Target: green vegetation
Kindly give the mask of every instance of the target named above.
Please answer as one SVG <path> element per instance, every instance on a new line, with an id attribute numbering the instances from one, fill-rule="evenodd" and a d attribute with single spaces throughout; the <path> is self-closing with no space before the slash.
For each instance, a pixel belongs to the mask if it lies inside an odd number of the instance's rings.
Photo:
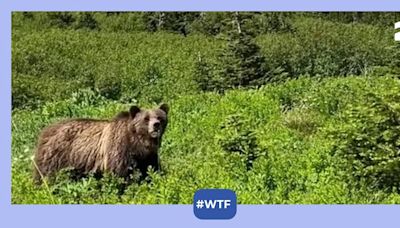
<path id="1" fill-rule="evenodd" d="M 392 24 L 376 26 L 391 18 L 380 15 L 374 20 L 370 14 L 344 14 L 265 13 L 236 15 L 232 13 L 17 13 L 13 15 L 12 84 L 12 203 L 20 204 L 97 203 L 117 204 L 190 204 L 195 191 L 200 188 L 228 188 L 235 191 L 240 204 L 341 204 L 400 203 L 400 87 L 398 58 L 400 47 L 393 42 Z M 170 123 L 164 137 L 160 153 L 162 171 L 156 173 L 151 170 L 147 181 L 133 183 L 120 195 L 119 186 L 123 181 L 109 174 L 100 180 L 90 176 L 78 181 L 70 179 L 68 169 L 60 173 L 54 182 L 39 186 L 34 185 L 32 179 L 32 157 L 38 133 L 45 125 L 61 119 L 75 117 L 109 118 L 133 104 L 150 107 L 162 101 L 170 105 Z M 238 21 L 244 34 L 237 35 Z"/>

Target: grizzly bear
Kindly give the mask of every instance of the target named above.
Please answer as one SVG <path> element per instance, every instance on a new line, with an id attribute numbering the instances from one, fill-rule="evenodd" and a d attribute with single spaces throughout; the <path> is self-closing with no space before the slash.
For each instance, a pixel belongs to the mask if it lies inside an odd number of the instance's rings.
<path id="1" fill-rule="evenodd" d="M 69 168 L 82 175 L 86 175 L 90 173 L 98 174 L 102 174 L 106 172 L 112 173 L 120 177 L 129 178 L 130 174 L 135 170 L 139 170 L 143 177 L 146 175 L 148 167 L 152 166 L 155 170 L 159 170 L 159 162 L 158 151 L 161 145 L 161 140 L 164 132 L 167 126 L 168 120 L 167 116 L 169 108 L 167 104 L 161 104 L 158 108 L 149 110 L 140 109 L 138 106 L 132 106 L 128 112 L 122 112 L 110 120 L 80 119 L 72 119 L 66 120 L 50 125 L 43 130 L 40 135 L 34 157 L 34 179 L 37 184 L 41 183 L 43 177 L 47 177 L 51 176 L 63 168 Z"/>

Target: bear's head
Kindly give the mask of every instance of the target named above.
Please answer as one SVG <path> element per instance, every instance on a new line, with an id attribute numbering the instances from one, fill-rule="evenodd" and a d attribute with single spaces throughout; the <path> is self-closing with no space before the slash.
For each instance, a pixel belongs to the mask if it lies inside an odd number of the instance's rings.
<path id="1" fill-rule="evenodd" d="M 152 109 L 141 109 L 137 106 L 132 106 L 129 111 L 129 116 L 131 120 L 132 125 L 131 126 L 136 134 L 146 138 L 157 139 L 161 139 L 162 136 L 167 126 L 168 122 L 168 114 L 169 108 L 167 104 L 161 104 L 158 108 Z"/>

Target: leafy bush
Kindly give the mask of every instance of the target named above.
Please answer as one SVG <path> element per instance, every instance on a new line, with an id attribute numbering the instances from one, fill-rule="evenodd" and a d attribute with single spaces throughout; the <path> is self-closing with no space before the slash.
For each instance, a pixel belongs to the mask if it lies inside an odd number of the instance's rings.
<path id="1" fill-rule="evenodd" d="M 260 149 L 258 148 L 256 134 L 251 128 L 254 126 L 248 121 L 244 120 L 242 116 L 238 115 L 234 115 L 228 117 L 225 123 L 222 124 L 221 129 L 221 136 L 219 136 L 219 143 L 224 151 L 229 152 L 234 152 L 239 154 L 244 155 L 243 159 L 246 166 L 248 170 L 252 168 L 253 163 L 256 158 L 262 155 L 267 155 L 261 153 Z"/>
<path id="2" fill-rule="evenodd" d="M 115 100 L 119 100 L 121 98 L 122 92 L 122 83 L 120 79 L 115 75 L 112 74 L 114 73 L 110 73 L 111 75 L 112 76 L 108 75 L 106 76 L 102 75 L 98 77 L 95 83 L 95 87 L 99 92 L 101 95 L 109 99 Z"/>
<path id="3" fill-rule="evenodd" d="M 372 26 L 366 25 L 343 24 L 328 22 L 321 20 L 311 20 L 303 19 L 293 21 L 293 26 L 296 30 L 292 33 L 263 35 L 257 38 L 258 44 L 262 47 L 262 51 L 266 58 L 269 69 L 274 69 L 278 67 L 282 67 L 289 77 L 296 77 L 300 75 L 321 76 L 337 76 L 360 75 L 369 73 L 369 70 L 375 66 L 382 66 L 389 65 L 393 60 L 390 48 L 393 42 L 392 34 L 387 30 Z"/>
<path id="4" fill-rule="evenodd" d="M 359 179 L 366 182 L 373 187 L 387 189 L 390 191 L 394 188 L 398 191 L 400 190 L 400 98 L 400 85 L 397 81 L 391 88 L 386 88 L 385 92 L 378 93 L 370 92 L 364 96 L 357 103 L 352 105 L 344 113 L 342 117 L 344 125 L 336 131 L 334 131 L 333 137 L 337 138 L 339 144 L 335 148 L 337 154 L 346 159 L 348 167 L 351 171 L 350 174 Z"/>
<path id="5" fill-rule="evenodd" d="M 56 95 L 59 91 L 60 96 L 55 96 L 56 93 L 45 90 L 43 92 L 35 91 L 35 87 L 26 86 L 24 90 L 18 92 L 19 96 L 30 96 L 37 93 L 45 95 L 40 99 L 45 98 L 63 99 L 68 98 L 75 89 L 68 89 L 68 87 L 56 87 L 61 80 L 66 85 L 77 86 L 81 88 L 98 89 L 102 95 L 110 99 L 138 100 L 147 99 L 151 93 L 155 97 L 150 100 L 170 99 L 181 94 L 193 94 L 196 90 L 196 84 L 193 80 L 194 58 L 202 46 L 219 47 L 219 43 L 200 36 L 188 37 L 183 43 L 180 36 L 168 34 L 157 34 L 151 35 L 146 33 L 132 34 L 95 33 L 84 30 L 76 31 L 49 30 L 30 34 L 20 31 L 14 33 L 14 37 L 19 37 L 18 42 L 13 42 L 13 76 L 15 89 L 26 75 L 36 82 L 50 88 L 57 88 Z M 214 47 L 201 52 L 208 56 L 213 56 L 215 52 Z M 21 102 L 17 103 L 13 102 L 13 108 L 20 107 Z"/>
<path id="6" fill-rule="evenodd" d="M 80 13 L 78 19 L 76 26 L 76 28 L 80 29 L 84 28 L 85 29 L 92 29 L 90 30 L 96 29 L 98 28 L 98 24 L 92 13 L 86 12 L 82 12 L 84 13 Z"/>
<path id="7" fill-rule="evenodd" d="M 289 32 L 293 32 L 294 30 L 292 23 L 294 14 L 293 13 L 277 12 L 266 12 L 255 16 L 254 30 L 260 29 L 261 28 L 262 33 L 271 33 L 276 32 L 280 33 Z"/>
<path id="8" fill-rule="evenodd" d="M 386 26 L 389 28 L 393 28 L 393 22 L 397 21 L 400 15 L 400 12 L 329 12 L 329 13 L 326 12 L 322 13 L 317 13 L 313 15 L 316 17 L 322 17 L 322 18 L 338 22 L 347 23 L 361 23 L 377 25 L 382 26 Z"/>
<path id="9" fill-rule="evenodd" d="M 239 12 L 237 13 L 240 17 L 244 18 L 242 25 L 245 31 L 250 31 L 257 35 L 265 33 L 278 33 L 289 32 L 293 30 L 292 23 L 292 18 L 296 15 L 292 13 L 270 12 L 265 12 L 261 13 L 257 12 Z M 209 35 L 217 36 L 225 33 L 231 30 L 233 22 L 232 17 L 236 12 L 201 12 L 196 18 L 190 25 L 191 31 L 194 32 L 198 32 Z"/>
<path id="10" fill-rule="evenodd" d="M 72 93 L 78 90 L 80 86 L 79 82 L 60 79 L 54 79 L 49 83 L 43 83 L 43 80 L 39 78 L 34 76 L 23 75 L 13 76 L 12 83 L 12 102 L 13 108 L 28 108 L 32 109 L 37 108 L 50 101 L 62 100 L 67 98 Z"/>
<path id="11" fill-rule="evenodd" d="M 66 12 L 51 12 L 53 13 L 49 13 L 48 15 L 50 22 L 51 25 L 54 26 L 62 28 L 65 28 L 70 26 L 74 23 L 76 19 L 72 13 Z"/>
<path id="12" fill-rule="evenodd" d="M 75 104 L 81 106 L 95 106 L 102 105 L 107 102 L 106 97 L 105 97 L 101 95 L 100 91 L 96 90 L 86 89 L 81 89 L 76 92 L 72 93 L 70 100 L 72 104 Z"/>

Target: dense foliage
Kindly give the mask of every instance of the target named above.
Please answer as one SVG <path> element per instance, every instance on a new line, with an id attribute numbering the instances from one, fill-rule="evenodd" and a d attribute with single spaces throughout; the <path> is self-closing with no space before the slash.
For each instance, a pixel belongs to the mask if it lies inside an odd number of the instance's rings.
<path id="1" fill-rule="evenodd" d="M 12 61 L 12 203 L 54 204 L 65 203 L 190 204 L 195 191 L 200 188 L 228 188 L 235 191 L 241 204 L 285 204 L 400 203 L 400 115 L 399 46 L 393 42 L 392 24 L 387 23 L 394 15 L 373 17 L 368 14 L 347 13 L 345 18 L 342 14 L 268 13 L 246 13 L 240 16 L 240 34 L 237 30 L 238 15 L 233 13 L 17 13 L 13 14 Z M 32 156 L 40 129 L 57 120 L 74 117 L 109 118 L 133 104 L 151 107 L 162 101 L 170 105 L 170 123 L 164 137 L 160 152 L 162 172 L 150 171 L 147 180 L 129 185 L 123 193 L 119 190 L 124 181 L 108 173 L 101 179 L 89 176 L 77 181 L 70 178 L 68 169 L 59 173 L 55 181 L 36 186 L 32 182 Z"/>

